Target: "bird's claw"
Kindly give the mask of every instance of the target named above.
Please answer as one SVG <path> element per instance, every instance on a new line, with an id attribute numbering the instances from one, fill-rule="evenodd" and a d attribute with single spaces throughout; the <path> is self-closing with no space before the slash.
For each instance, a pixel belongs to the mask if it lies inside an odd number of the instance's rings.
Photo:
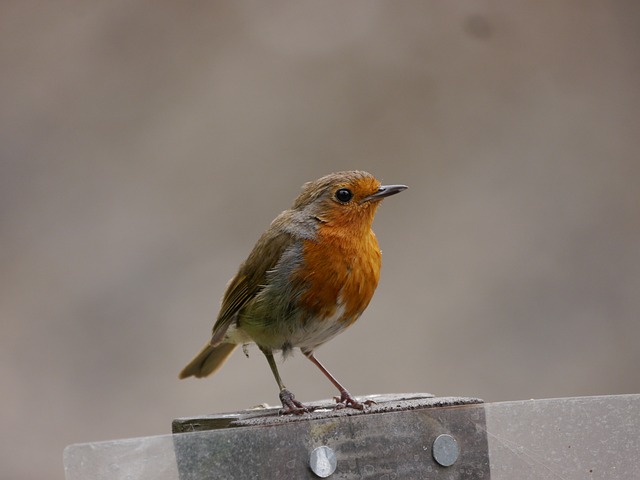
<path id="1" fill-rule="evenodd" d="M 312 407 L 308 407 L 296 400 L 293 393 L 285 389 L 280 392 L 279 397 L 281 401 L 283 408 L 279 412 L 280 415 L 285 415 L 290 414 L 301 415 L 305 413 L 310 413 L 315 409 Z"/>
<path id="2" fill-rule="evenodd" d="M 337 396 L 333 398 L 337 403 L 335 409 L 338 410 L 348 407 L 360 410 L 364 410 L 366 406 L 370 406 L 376 403 L 375 401 L 369 399 L 363 402 L 360 402 L 350 395 L 348 391 L 344 390 L 339 397 Z"/>

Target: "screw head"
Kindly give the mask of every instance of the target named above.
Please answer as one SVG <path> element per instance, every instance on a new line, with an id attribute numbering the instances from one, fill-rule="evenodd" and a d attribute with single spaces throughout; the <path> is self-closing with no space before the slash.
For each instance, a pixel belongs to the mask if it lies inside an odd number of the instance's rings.
<path id="1" fill-rule="evenodd" d="M 310 467 L 314 474 L 321 478 L 327 478 L 335 472 L 337 465 L 337 460 L 335 452 L 330 447 L 324 446 L 320 446 L 313 450 L 310 455 Z"/>
<path id="2" fill-rule="evenodd" d="M 459 454 L 459 448 L 457 442 L 453 436 L 446 434 L 440 434 L 434 441 L 432 448 L 432 454 L 436 462 L 443 467 L 448 467 L 454 464 L 458 458 Z"/>

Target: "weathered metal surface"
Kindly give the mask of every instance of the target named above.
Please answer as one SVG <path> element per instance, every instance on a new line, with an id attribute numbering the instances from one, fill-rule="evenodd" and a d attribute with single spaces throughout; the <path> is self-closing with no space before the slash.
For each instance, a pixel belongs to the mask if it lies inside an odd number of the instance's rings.
<path id="1" fill-rule="evenodd" d="M 314 413 L 297 417 L 273 415 L 245 418 L 234 421 L 234 427 L 173 436 L 181 480 L 192 480 L 206 478 L 234 478 L 247 479 L 278 478 L 317 478 L 309 466 L 310 453 L 317 447 L 326 446 L 335 452 L 336 470 L 329 478 L 342 479 L 382 478 L 411 479 L 437 478 L 443 480 L 489 478 L 489 468 L 483 406 L 477 399 L 462 399 L 450 397 L 445 399 L 419 398 L 409 400 L 396 398 L 372 406 L 363 413 L 349 409 Z M 445 468 L 434 460 L 432 450 L 435 439 L 441 434 L 447 434 L 456 439 L 460 454 L 451 466 Z M 181 426 L 194 425 L 189 421 L 182 421 Z"/>
<path id="2" fill-rule="evenodd" d="M 348 417 L 417 409 L 475 404 L 482 403 L 481 399 L 466 397 L 436 397 L 427 393 L 415 393 L 411 394 L 395 394 L 373 395 L 358 397 L 359 402 L 370 400 L 376 403 L 368 406 L 362 411 L 351 408 L 336 409 L 335 401 L 329 400 L 310 402 L 306 405 L 317 408 L 312 412 L 302 415 L 279 415 L 279 407 L 258 407 L 254 409 L 235 412 L 191 417 L 179 418 L 173 421 L 172 426 L 173 433 L 179 433 L 245 426 L 257 426 L 276 425 L 288 423 L 321 419 Z"/>
<path id="3" fill-rule="evenodd" d="M 619 480 L 640 479 L 640 395 L 611 396 L 555 399 L 451 406 L 453 402 L 419 397 L 408 402 L 429 402 L 434 408 L 425 406 L 397 411 L 332 416 L 311 418 L 266 416 L 268 422 L 257 423 L 251 411 L 248 418 L 232 413 L 234 427 L 161 436 L 72 445 L 65 449 L 64 463 L 67 480 L 186 480 L 216 478 L 234 479 L 271 478 L 316 478 L 311 470 L 312 452 L 319 446 L 327 446 L 326 462 L 335 460 L 336 468 L 330 479 L 375 478 L 390 479 L 423 478 L 427 479 L 556 480 Z M 445 450 L 451 446 L 450 438 L 439 435 L 450 435 L 459 449 L 457 456 L 445 451 L 441 461 L 446 464 L 453 460 L 452 466 L 446 467 L 434 463 L 433 454 L 437 437 L 446 438 Z M 180 425 L 196 430 L 195 419 L 188 419 Z M 316 454 L 316 463 L 325 460 Z M 391 411 L 398 404 L 387 405 Z M 437 408 L 438 403 L 450 405 Z M 381 400 L 376 408 L 383 408 Z M 390 401 L 397 402 L 395 395 Z"/>

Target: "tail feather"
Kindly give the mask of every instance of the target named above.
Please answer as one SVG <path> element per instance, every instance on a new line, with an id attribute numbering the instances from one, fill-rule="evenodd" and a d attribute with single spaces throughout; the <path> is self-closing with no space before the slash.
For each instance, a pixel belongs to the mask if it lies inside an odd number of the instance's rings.
<path id="1" fill-rule="evenodd" d="M 216 372 L 224 363 L 237 347 L 237 344 L 223 343 L 216 346 L 208 344 L 201 351 L 179 374 L 179 378 L 182 379 L 192 376 L 199 378 L 208 376 Z"/>

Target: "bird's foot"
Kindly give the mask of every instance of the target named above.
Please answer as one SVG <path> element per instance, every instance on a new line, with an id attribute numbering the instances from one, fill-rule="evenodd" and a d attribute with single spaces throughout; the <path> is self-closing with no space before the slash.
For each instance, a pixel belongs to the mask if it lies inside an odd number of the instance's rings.
<path id="1" fill-rule="evenodd" d="M 334 400 L 337 402 L 336 409 L 342 409 L 348 407 L 360 410 L 364 410 L 365 406 L 369 406 L 375 404 L 376 402 L 372 400 L 367 400 L 363 402 L 360 402 L 350 395 L 348 391 L 345 390 L 341 392 L 340 397 L 334 397 Z"/>
<path id="2" fill-rule="evenodd" d="M 279 395 L 283 408 L 279 412 L 280 415 L 292 414 L 299 415 L 312 412 L 315 409 L 312 407 L 308 407 L 296 400 L 294 394 L 288 390 L 282 389 Z"/>

